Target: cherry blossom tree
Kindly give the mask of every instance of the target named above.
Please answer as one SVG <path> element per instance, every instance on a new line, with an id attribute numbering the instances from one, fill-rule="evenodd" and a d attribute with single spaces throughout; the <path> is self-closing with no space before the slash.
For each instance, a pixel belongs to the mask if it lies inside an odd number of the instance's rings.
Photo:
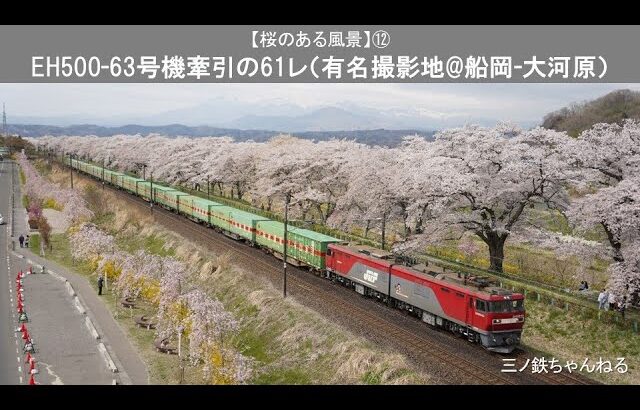
<path id="1" fill-rule="evenodd" d="M 366 234 L 373 227 L 399 230 L 404 242 L 395 244 L 395 251 L 422 249 L 426 245 L 460 237 L 468 231 L 487 244 L 492 269 L 501 270 L 505 244 L 509 237 L 520 240 L 527 234 L 525 228 L 539 225 L 540 213 L 563 211 L 578 228 L 572 235 L 582 235 L 598 224 L 605 230 L 615 262 L 627 267 L 623 254 L 635 242 L 637 210 L 639 124 L 631 120 L 623 125 L 596 125 L 576 139 L 561 133 L 540 128 L 524 131 L 504 123 L 492 128 L 468 127 L 443 131 L 433 141 L 415 136 L 406 138 L 404 144 L 397 148 L 370 147 L 350 141 L 338 140 L 315 142 L 282 135 L 262 144 L 251 141 L 236 143 L 230 138 L 169 138 L 156 135 L 99 137 L 46 137 L 33 140 L 36 145 L 62 153 L 70 152 L 124 171 L 140 172 L 135 163 L 145 163 L 156 180 L 202 187 L 208 181 L 222 193 L 225 187 L 236 197 L 266 203 L 269 210 L 274 201 L 282 201 L 288 192 L 293 196 L 292 216 L 306 219 L 311 215 L 337 228 L 355 224 L 364 225 Z M 543 245 L 553 248 L 553 241 Z M 540 230 L 546 236 L 555 234 Z"/>
<path id="2" fill-rule="evenodd" d="M 425 233 L 414 237 L 409 246 L 418 246 L 444 239 L 458 239 L 468 230 L 485 242 L 489 248 L 490 268 L 496 271 L 502 271 L 505 243 L 509 236 L 522 225 L 528 210 L 533 208 L 562 209 L 566 206 L 566 185 L 568 173 L 564 150 L 569 137 L 565 134 L 539 128 L 526 131 L 504 124 L 493 128 L 467 127 L 445 131 L 438 134 L 433 142 L 418 138 L 409 139 L 405 148 L 416 153 L 414 178 L 415 188 L 429 204 L 432 215 Z"/>
<path id="3" fill-rule="evenodd" d="M 77 223 L 91 218 L 93 214 L 88 208 L 85 200 L 77 191 L 70 189 L 64 188 L 58 184 L 54 184 L 43 178 L 24 154 L 20 153 L 18 157 L 18 162 L 25 175 L 26 180 L 24 189 L 27 196 L 38 202 L 42 203 L 49 198 L 53 198 L 55 202 L 63 206 L 63 216 L 71 223 Z"/>
<path id="4" fill-rule="evenodd" d="M 571 162 L 575 169 L 576 186 L 585 187 L 586 193 L 573 201 L 567 213 L 570 220 L 577 226 L 578 230 L 587 231 L 597 226 L 601 227 L 605 234 L 612 253 L 614 262 L 609 268 L 612 284 L 618 295 L 625 295 L 634 304 L 640 300 L 639 289 L 640 276 L 638 270 L 636 250 L 640 245 L 640 122 L 628 119 L 623 125 L 613 124 L 597 124 L 582 133 L 571 145 Z"/>
<path id="5" fill-rule="evenodd" d="M 69 237 L 72 257 L 79 260 L 89 260 L 93 258 L 98 258 L 105 254 L 113 253 L 116 248 L 115 239 L 114 237 L 105 233 L 92 223 L 84 223 L 72 234 Z"/>
<path id="6" fill-rule="evenodd" d="M 203 363 L 203 373 L 206 380 L 215 384 L 244 383 L 251 377 L 253 361 L 225 344 L 239 329 L 239 323 L 232 314 L 226 311 L 222 303 L 197 288 L 179 297 L 179 303 L 187 309 L 188 315 L 186 320 L 187 328 L 186 332 L 189 342 L 189 357 L 194 365 Z"/>

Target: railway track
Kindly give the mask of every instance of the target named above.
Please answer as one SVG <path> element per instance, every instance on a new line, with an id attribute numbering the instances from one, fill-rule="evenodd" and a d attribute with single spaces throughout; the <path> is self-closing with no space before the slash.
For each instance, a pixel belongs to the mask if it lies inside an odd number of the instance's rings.
<path id="1" fill-rule="evenodd" d="M 288 290 L 294 295 L 298 292 L 303 293 L 308 297 L 313 297 L 339 311 L 348 311 L 350 317 L 366 324 L 369 329 L 379 332 L 384 338 L 401 344 L 411 351 L 414 357 L 425 363 L 429 363 L 435 360 L 446 365 L 449 371 L 456 379 L 465 380 L 479 384 L 491 384 L 506 385 L 519 384 L 517 379 L 501 372 L 494 364 L 479 364 L 459 355 L 444 347 L 439 343 L 414 333 L 347 300 L 314 284 L 309 280 L 302 280 L 299 276 L 315 276 L 310 273 L 291 266 L 291 272 L 288 276 Z M 278 267 L 266 262 L 256 255 L 256 249 L 230 239 L 215 230 L 165 209 L 161 207 L 154 207 L 153 212 L 154 218 L 169 221 L 207 243 L 212 242 L 233 255 L 235 260 L 243 259 L 253 267 L 260 267 L 259 271 L 268 275 L 276 281 L 281 280 L 282 272 Z M 595 384 L 592 380 L 577 375 L 562 373 L 539 374 L 531 375 L 537 384 Z M 144 200 L 123 191 L 107 185 L 111 192 L 131 204 L 148 211 L 148 203 Z M 526 360 L 527 352 L 522 352 L 515 357 Z M 83 175 L 89 181 L 96 182 L 93 178 Z"/>

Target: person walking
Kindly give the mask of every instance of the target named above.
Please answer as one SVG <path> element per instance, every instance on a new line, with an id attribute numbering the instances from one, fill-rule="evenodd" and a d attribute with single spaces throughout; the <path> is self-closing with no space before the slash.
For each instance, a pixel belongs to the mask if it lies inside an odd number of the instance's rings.
<path id="1" fill-rule="evenodd" d="M 23 235 L 22 234 L 19 236 L 19 240 L 20 246 L 22 249 L 24 246 L 24 241 L 25 239 Z"/>
<path id="2" fill-rule="evenodd" d="M 30 236 L 28 233 L 25 238 L 24 243 L 25 248 L 28 248 L 29 246 Z"/>
<path id="3" fill-rule="evenodd" d="M 104 282 L 104 279 L 102 274 L 100 274 L 98 278 L 98 295 L 102 295 L 102 290 Z"/>
<path id="4" fill-rule="evenodd" d="M 599 310 L 605 310 L 605 306 L 608 301 L 608 296 L 606 290 L 607 289 L 603 289 L 598 296 Z"/>

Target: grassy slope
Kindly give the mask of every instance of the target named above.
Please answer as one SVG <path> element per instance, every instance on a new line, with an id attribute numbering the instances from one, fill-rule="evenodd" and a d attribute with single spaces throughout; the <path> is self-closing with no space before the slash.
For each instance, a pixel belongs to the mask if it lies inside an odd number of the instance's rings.
<path id="1" fill-rule="evenodd" d="M 527 301 L 527 321 L 524 332 L 523 343 L 532 350 L 540 352 L 537 356 L 549 358 L 554 357 L 565 360 L 573 360 L 581 364 L 588 357 L 590 366 L 601 357 L 614 363 L 617 357 L 625 357 L 630 370 L 625 374 L 608 373 L 600 375 L 595 373 L 591 373 L 594 378 L 603 382 L 621 384 L 640 384 L 640 338 L 630 330 L 622 330 L 614 325 L 578 312 L 566 311 L 562 309 L 539 303 Z"/>
<path id="2" fill-rule="evenodd" d="M 323 318 L 318 314 L 290 300 L 283 301 L 278 290 L 259 276 L 235 269 L 224 255 L 214 255 L 184 238 L 154 225 L 146 214 L 142 215 L 129 210 L 112 195 L 102 203 L 112 204 L 110 211 L 92 222 L 116 236 L 119 247 L 132 252 L 139 249 L 158 254 L 175 256 L 186 261 L 210 284 L 205 290 L 219 298 L 229 310 L 241 319 L 242 329 L 234 344 L 246 354 L 259 361 L 258 371 L 252 382 L 260 384 L 281 383 L 291 384 L 314 383 L 429 383 L 429 376 L 415 371 L 400 354 L 384 351 Z M 130 336 L 149 367 L 153 383 L 178 383 L 177 358 L 156 353 L 152 347 L 153 332 L 135 327 L 131 316 L 144 313 L 154 314 L 149 306 L 141 306 L 132 313 L 119 307 L 118 321 Z M 95 275 L 88 264 L 73 264 L 66 235 L 53 235 L 53 252 L 47 254 L 48 257 L 87 276 Z M 186 382 L 199 383 L 199 371 L 189 368 L 185 371 Z M 115 314 L 116 307 L 113 295 L 107 294 L 108 305 Z M 61 176 L 54 172 L 49 176 L 56 181 Z M 90 281 L 95 287 L 95 278 L 90 276 Z M 211 266 L 221 266 L 217 270 Z"/>
<path id="3" fill-rule="evenodd" d="M 255 378 L 254 383 L 320 383 L 336 381 L 363 382 L 415 381 L 420 378 L 401 365 L 395 368 L 387 363 L 353 371 L 361 363 L 368 364 L 372 359 L 371 353 L 363 354 L 340 355 L 341 363 L 335 362 L 336 352 L 344 353 L 357 342 L 344 339 L 345 335 L 312 312 L 283 302 L 271 287 L 252 275 L 242 272 L 224 271 L 210 278 L 216 285 L 214 292 L 225 304 L 244 318 L 240 344 L 244 345 L 245 352 L 262 362 L 262 373 Z M 609 374 L 600 378 L 608 382 L 640 384 L 637 361 L 640 354 L 640 338 L 632 332 L 619 329 L 615 324 L 606 323 L 582 313 L 553 307 L 529 299 L 527 303 L 528 316 L 522 343 L 544 356 L 581 361 L 588 357 L 593 361 L 601 357 L 611 360 L 626 356 L 630 372 L 625 375 Z M 126 235 L 117 237 L 120 245 L 131 250 L 141 247 L 155 253 L 170 252 L 208 269 L 207 263 L 224 262 L 224 257 L 217 259 L 177 235 L 139 222 L 145 218 L 119 212 L 94 222 L 113 232 L 130 232 Z M 156 354 L 149 347 L 148 332 L 136 335 L 141 330 L 131 327 L 131 320 L 126 319 L 122 323 L 132 334 L 143 354 L 151 357 L 158 380 L 176 380 L 176 375 L 171 376 L 171 365 L 166 364 L 166 357 Z M 63 243 L 55 244 L 58 239 L 54 234 L 54 249 L 64 249 Z M 70 256 L 61 258 L 64 263 L 70 263 Z M 346 380 L 344 374 L 352 374 Z"/>

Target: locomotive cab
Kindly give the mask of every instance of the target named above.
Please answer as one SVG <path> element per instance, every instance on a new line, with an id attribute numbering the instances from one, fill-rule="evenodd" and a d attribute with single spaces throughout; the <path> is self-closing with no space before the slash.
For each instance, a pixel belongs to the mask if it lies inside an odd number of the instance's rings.
<path id="1" fill-rule="evenodd" d="M 499 293 L 494 291 L 492 294 L 485 298 L 476 298 L 470 307 L 471 325 L 478 331 L 480 340 L 482 345 L 489 350 L 501 353 L 511 353 L 519 343 L 525 319 L 524 298 L 522 294 L 509 292 L 503 290 Z"/>

